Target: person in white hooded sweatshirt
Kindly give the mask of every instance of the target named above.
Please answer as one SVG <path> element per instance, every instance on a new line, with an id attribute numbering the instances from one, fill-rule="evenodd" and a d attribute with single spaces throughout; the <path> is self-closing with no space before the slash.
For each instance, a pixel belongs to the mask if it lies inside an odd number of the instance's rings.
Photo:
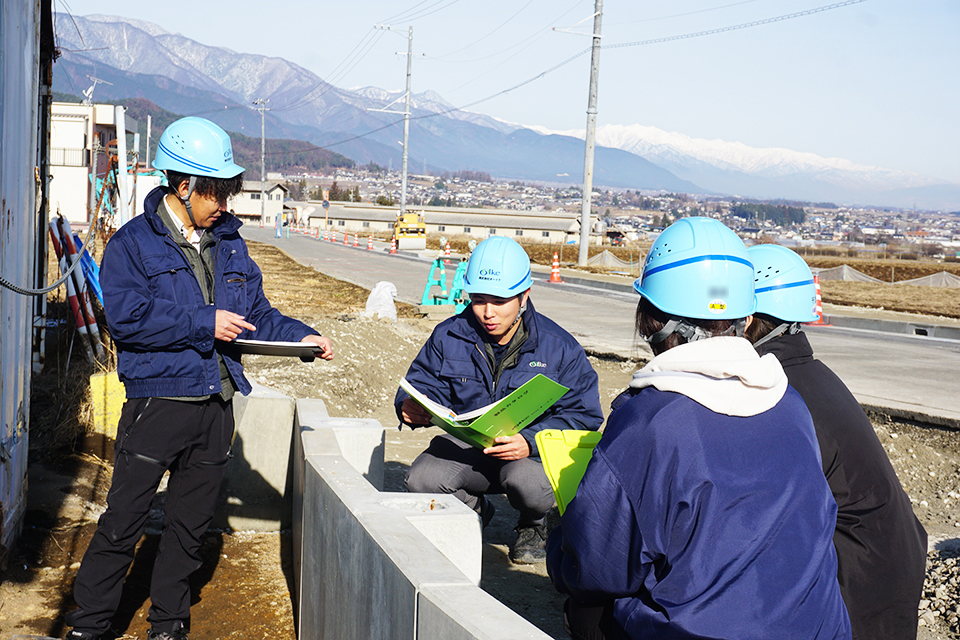
<path id="1" fill-rule="evenodd" d="M 839 591 L 836 554 L 832 542 L 837 508 L 822 472 L 818 446 L 810 415 L 774 357 L 760 357 L 742 335 L 755 309 L 754 272 L 745 247 L 734 233 L 712 218 L 685 218 L 667 228 L 653 244 L 635 288 L 641 297 L 637 312 L 637 328 L 656 354 L 618 398 L 577 492 L 548 541 L 547 571 L 558 590 L 569 595 L 565 608 L 565 624 L 573 639 L 618 638 L 850 639 L 850 622 Z"/>

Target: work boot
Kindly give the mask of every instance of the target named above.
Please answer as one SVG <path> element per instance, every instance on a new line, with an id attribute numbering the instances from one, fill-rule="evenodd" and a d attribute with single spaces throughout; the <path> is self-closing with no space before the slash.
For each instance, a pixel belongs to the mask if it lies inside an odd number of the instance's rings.
<path id="1" fill-rule="evenodd" d="M 515 564 L 536 564 L 546 561 L 546 550 L 547 528 L 545 524 L 526 527 L 517 527 L 518 538 L 509 552 L 509 559 Z"/>
<path id="2" fill-rule="evenodd" d="M 487 499 L 484 495 L 478 497 L 477 505 L 474 509 L 481 519 L 482 528 L 486 528 L 495 515 L 496 509 L 492 502 Z"/>
<path id="3" fill-rule="evenodd" d="M 76 629 L 73 629 L 65 635 L 65 640 L 100 640 L 101 635 L 91 632 L 87 632 Z"/>
<path id="4" fill-rule="evenodd" d="M 148 640 L 188 640 L 187 630 L 183 622 L 179 621 L 175 621 L 171 630 L 162 632 L 151 629 L 148 635 Z"/>

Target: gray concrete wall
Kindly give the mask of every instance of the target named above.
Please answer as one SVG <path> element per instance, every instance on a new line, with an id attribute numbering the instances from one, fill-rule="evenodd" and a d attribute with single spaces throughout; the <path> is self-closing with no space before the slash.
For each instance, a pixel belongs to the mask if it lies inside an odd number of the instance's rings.
<path id="1" fill-rule="evenodd" d="M 298 637 L 304 639 L 336 638 L 340 640 L 401 640 L 423 638 L 481 639 L 550 638 L 480 589 L 481 538 L 479 521 L 475 513 L 451 496 L 381 492 L 366 478 L 382 479 L 383 429 L 376 421 L 329 418 L 315 401 L 299 400 L 294 426 L 299 436 L 294 442 L 293 517 Z"/>

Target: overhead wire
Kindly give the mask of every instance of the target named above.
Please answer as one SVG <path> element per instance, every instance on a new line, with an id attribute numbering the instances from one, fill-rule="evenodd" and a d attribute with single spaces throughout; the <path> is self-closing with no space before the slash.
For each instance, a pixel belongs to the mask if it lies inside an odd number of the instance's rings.
<path id="1" fill-rule="evenodd" d="M 865 2 L 868 0 L 845 0 L 845 1 L 780 16 L 731 26 L 668 37 L 608 45 L 602 45 L 601 49 L 612 49 L 655 44 L 711 35 L 769 24 L 811 15 Z M 593 49 L 589 47 L 563 61 L 528 79 L 479 100 L 460 106 L 441 111 L 410 117 L 411 121 L 431 118 L 466 109 L 513 91 L 537 80 L 581 57 Z M 352 136 L 346 139 L 323 145 L 324 149 L 366 137 L 389 127 L 402 123 L 404 119 L 400 119 L 365 133 Z"/>
<path id="2" fill-rule="evenodd" d="M 605 24 L 605 26 L 617 26 L 656 21 L 681 17 L 714 11 L 756 2 L 758 0 L 742 0 L 742 1 L 724 5 L 680 13 L 670 15 L 623 22 L 617 22 Z"/>
<path id="3" fill-rule="evenodd" d="M 440 60 L 470 48 L 489 37 L 511 22 L 531 4 L 535 1 L 534 0 L 530 0 L 525 4 L 519 10 L 498 26 L 480 38 L 456 50 L 440 56 L 433 57 L 433 59 Z"/>

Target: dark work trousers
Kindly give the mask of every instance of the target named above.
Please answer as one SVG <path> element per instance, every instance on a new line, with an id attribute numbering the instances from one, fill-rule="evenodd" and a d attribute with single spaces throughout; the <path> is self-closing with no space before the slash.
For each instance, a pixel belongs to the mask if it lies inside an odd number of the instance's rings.
<path id="1" fill-rule="evenodd" d="M 554 495 L 540 459 L 529 457 L 514 461 L 502 461 L 485 454 L 480 450 L 447 435 L 434 437 L 428 448 L 415 459 L 408 471 L 405 482 L 408 491 L 419 493 L 445 493 L 452 494 L 472 509 L 476 509 L 480 495 L 494 493 L 505 493 L 511 505 L 520 512 L 518 527 L 523 528 L 542 524 L 546 513 L 554 504 Z"/>
<path id="2" fill-rule="evenodd" d="M 597 604 L 583 604 L 573 598 L 568 598 L 564 604 L 564 628 L 573 640 L 628 640 L 627 636 L 613 615 L 613 601 L 608 601 Z"/>
<path id="3" fill-rule="evenodd" d="M 100 634 L 106 632 L 119 605 L 124 579 L 134 556 L 136 546 L 144 531 L 152 501 L 165 470 L 170 470 L 164 507 L 164 525 L 154 566 L 150 591 L 152 604 L 148 619 L 156 631 L 169 631 L 175 621 L 181 621 L 189 628 L 190 591 L 189 576 L 202 565 L 199 551 L 202 537 L 214 515 L 229 453 L 234 426 L 232 403 L 215 396 L 209 400 L 192 402 L 149 398 L 127 400 L 122 409 L 115 449 L 114 471 L 105 512 L 85 554 L 74 585 L 74 595 L 78 608 L 67 615 L 67 624 L 79 630 Z"/>

